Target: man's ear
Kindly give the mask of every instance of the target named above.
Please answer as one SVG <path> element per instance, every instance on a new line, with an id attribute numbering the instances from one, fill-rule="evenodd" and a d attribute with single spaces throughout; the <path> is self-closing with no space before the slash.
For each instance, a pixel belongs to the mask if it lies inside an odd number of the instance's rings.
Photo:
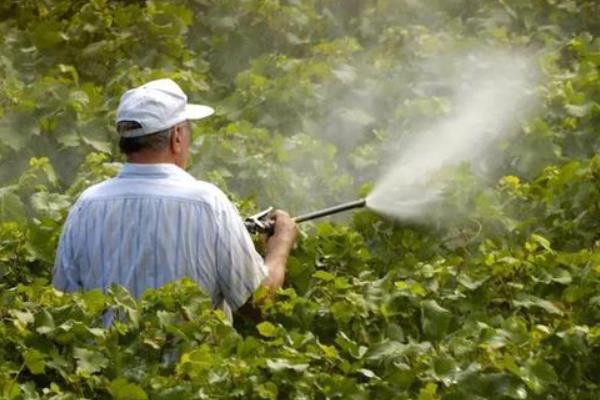
<path id="1" fill-rule="evenodd" d="M 178 154 L 182 152 L 183 140 L 183 136 L 185 133 L 181 126 L 182 125 L 178 125 L 173 128 L 172 127 L 172 132 L 170 136 L 170 145 L 172 153 L 177 154 Z"/>

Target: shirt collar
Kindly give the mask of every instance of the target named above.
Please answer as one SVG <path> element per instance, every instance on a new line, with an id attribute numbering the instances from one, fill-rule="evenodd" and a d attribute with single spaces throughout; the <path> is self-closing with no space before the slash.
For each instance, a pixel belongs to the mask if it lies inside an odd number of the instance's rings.
<path id="1" fill-rule="evenodd" d="M 134 163 L 125 163 L 118 174 L 116 178 L 134 178 L 157 179 L 164 179 L 168 178 L 186 180 L 195 180 L 195 178 L 175 164 L 167 163 L 140 164 Z"/>

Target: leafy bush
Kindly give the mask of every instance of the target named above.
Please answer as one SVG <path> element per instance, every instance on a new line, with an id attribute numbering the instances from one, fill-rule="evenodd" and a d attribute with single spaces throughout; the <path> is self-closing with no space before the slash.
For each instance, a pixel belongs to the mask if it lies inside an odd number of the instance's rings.
<path id="1" fill-rule="evenodd" d="M 128 2 L 109 0 L 7 0 L 0 4 L 0 352 L 0 397 L 18 399 L 344 398 L 437 399 L 597 399 L 600 392 L 600 192 L 598 144 L 600 81 L 599 3 L 595 1 L 377 1 L 155 0 Z M 483 46 L 524 49 L 537 57 L 542 77 L 535 90 L 542 103 L 528 121 L 517 121 L 520 133 L 503 146 L 502 174 L 482 183 L 468 167 L 458 168 L 447 204 L 455 217 L 436 224 L 397 223 L 363 210 L 351 218 L 308 225 L 289 261 L 287 287 L 261 309 L 262 323 L 237 318 L 233 328 L 191 281 L 175 282 L 135 300 L 118 286 L 107 292 L 63 294 L 48 286 L 56 244 L 66 212 L 83 189 L 115 174 L 123 158 L 117 154 L 112 120 L 119 96 L 127 88 L 157 77 L 173 77 L 195 101 L 214 104 L 218 115 L 195 126 L 191 173 L 225 188 L 245 214 L 269 203 L 292 210 L 293 214 L 365 194 L 393 156 L 395 143 L 446 114 L 453 101 L 445 82 L 422 68 L 441 56 Z"/>

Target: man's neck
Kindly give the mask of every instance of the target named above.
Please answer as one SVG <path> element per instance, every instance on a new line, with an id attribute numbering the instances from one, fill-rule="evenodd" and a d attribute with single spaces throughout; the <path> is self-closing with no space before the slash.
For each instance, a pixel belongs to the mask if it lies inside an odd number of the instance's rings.
<path id="1" fill-rule="evenodd" d="M 127 162 L 131 163 L 142 164 L 151 164 L 164 163 L 177 164 L 176 160 L 169 154 L 162 152 L 139 152 L 135 153 L 131 153 L 127 155 Z"/>

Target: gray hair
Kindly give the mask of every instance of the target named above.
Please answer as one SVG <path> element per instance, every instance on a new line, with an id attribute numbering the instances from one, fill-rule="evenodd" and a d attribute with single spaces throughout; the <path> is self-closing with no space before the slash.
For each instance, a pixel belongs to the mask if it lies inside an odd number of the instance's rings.
<path id="1" fill-rule="evenodd" d="M 138 152 L 145 150 L 159 151 L 167 148 L 169 144 L 171 132 L 171 128 L 150 134 L 136 137 L 121 137 L 119 141 L 119 147 L 122 153 L 127 154 Z M 122 121 L 117 124 L 117 130 L 120 134 L 125 131 L 142 128 L 140 124 L 134 121 Z"/>

